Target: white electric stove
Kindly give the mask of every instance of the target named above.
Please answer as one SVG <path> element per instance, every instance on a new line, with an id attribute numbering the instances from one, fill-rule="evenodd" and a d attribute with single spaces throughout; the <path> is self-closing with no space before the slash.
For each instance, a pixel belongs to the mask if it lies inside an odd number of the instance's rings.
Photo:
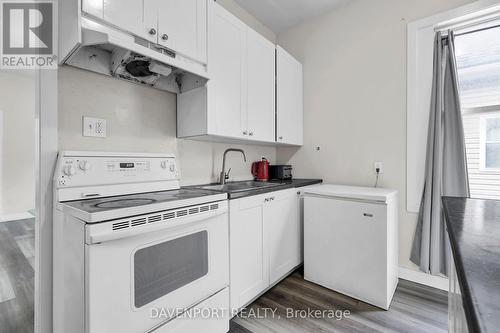
<path id="1" fill-rule="evenodd" d="M 229 281 L 228 212 L 227 195 L 203 190 L 180 189 L 178 172 L 175 156 L 163 154 L 140 154 L 81 152 L 61 152 L 58 159 L 54 179 L 54 332 L 90 333 L 111 332 L 193 332 L 198 331 L 220 333 L 229 331 L 228 286 Z"/>

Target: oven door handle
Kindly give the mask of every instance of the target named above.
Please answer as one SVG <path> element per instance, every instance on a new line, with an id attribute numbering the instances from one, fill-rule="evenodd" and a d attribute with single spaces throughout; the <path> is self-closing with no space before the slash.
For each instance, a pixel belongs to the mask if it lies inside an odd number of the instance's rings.
<path id="1" fill-rule="evenodd" d="M 225 207 L 220 207 L 217 210 L 195 215 L 147 224 L 142 225 L 135 227 L 129 225 L 129 227 L 123 229 L 113 230 L 113 221 L 104 223 L 94 224 L 87 224 L 85 232 L 85 243 L 88 245 L 97 244 L 122 239 L 134 237 L 149 233 L 181 228 L 194 223 L 199 223 L 202 221 L 210 222 L 214 218 L 225 214 L 227 219 L 228 214 L 227 203 L 226 203 Z"/>

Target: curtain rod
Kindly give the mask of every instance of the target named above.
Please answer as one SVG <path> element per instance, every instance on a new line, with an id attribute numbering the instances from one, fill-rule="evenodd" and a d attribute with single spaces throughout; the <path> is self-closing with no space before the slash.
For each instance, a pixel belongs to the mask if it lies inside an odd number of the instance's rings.
<path id="1" fill-rule="evenodd" d="M 473 28 L 477 26 L 486 24 L 490 22 L 499 21 L 500 19 L 500 7 L 496 6 L 480 13 L 473 15 L 469 14 L 461 18 L 439 24 L 433 28 L 436 31 L 446 32 L 453 29 L 455 31 L 460 30 L 464 30 L 468 28 Z"/>
<path id="2" fill-rule="evenodd" d="M 469 34 L 483 31 L 500 27 L 500 23 L 491 26 L 483 27 L 472 30 L 468 30 L 460 33 L 454 33 L 454 36 L 457 37 Z M 447 33 L 443 35 L 443 38 L 447 38 L 448 34 L 449 33 Z M 449 29 L 452 30 L 454 29 Z"/>

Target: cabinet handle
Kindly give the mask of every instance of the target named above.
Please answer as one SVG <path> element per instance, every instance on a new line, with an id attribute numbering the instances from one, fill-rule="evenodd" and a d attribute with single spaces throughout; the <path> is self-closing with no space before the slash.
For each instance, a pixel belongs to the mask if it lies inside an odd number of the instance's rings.
<path id="1" fill-rule="evenodd" d="M 265 198 L 264 202 L 269 202 L 269 198 Z"/>
<path id="2" fill-rule="evenodd" d="M 275 197 L 271 197 L 270 200 L 270 201 L 274 201 Z"/>
<path id="3" fill-rule="evenodd" d="M 281 136 L 280 135 L 279 140 L 283 140 L 283 136 Z"/>
<path id="4" fill-rule="evenodd" d="M 243 131 L 243 135 L 248 135 L 248 132 L 247 131 Z"/>
<path id="5" fill-rule="evenodd" d="M 97 197 L 101 195 L 98 193 L 82 193 L 82 198 L 88 198 Z"/>
<path id="6" fill-rule="evenodd" d="M 254 134 L 255 133 L 251 132 L 250 131 L 249 136 L 253 136 Z"/>
<path id="7" fill-rule="evenodd" d="M 364 213 L 363 216 L 368 217 L 372 217 L 375 215 L 368 213 Z"/>
<path id="8" fill-rule="evenodd" d="M 164 34 L 161 36 L 162 40 L 167 41 L 169 38 L 170 37 L 166 34 Z"/>
<path id="9" fill-rule="evenodd" d="M 155 28 L 152 28 L 149 30 L 149 34 L 152 35 L 156 35 L 157 32 Z"/>

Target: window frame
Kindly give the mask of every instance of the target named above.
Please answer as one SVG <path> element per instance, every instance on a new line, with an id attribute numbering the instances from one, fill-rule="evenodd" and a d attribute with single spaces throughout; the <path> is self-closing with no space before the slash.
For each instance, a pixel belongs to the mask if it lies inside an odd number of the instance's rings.
<path id="1" fill-rule="evenodd" d="M 482 110 L 481 111 L 477 110 L 474 112 L 469 112 L 475 109 L 467 109 L 468 113 L 477 113 L 481 112 L 480 117 L 480 130 L 479 128 L 480 140 L 479 144 L 480 146 L 480 162 L 479 171 L 486 173 L 491 173 L 500 174 L 500 167 L 496 168 L 486 168 L 486 145 L 489 143 L 499 143 L 500 145 L 500 140 L 496 141 L 487 142 L 486 137 L 486 125 L 488 119 L 496 118 L 500 118 L 500 105 L 484 107 L 491 110 L 494 109 L 494 111 L 485 112 L 483 108 L 477 108 Z"/>
<path id="2" fill-rule="evenodd" d="M 500 13 L 500 7 L 497 0 L 479 0 L 468 4 L 407 23 L 407 51 L 406 82 L 407 86 L 406 111 L 406 211 L 412 213 L 418 213 L 420 206 L 425 180 L 425 170 L 426 140 L 421 138 L 427 138 L 428 132 L 429 106 L 431 102 L 431 92 L 433 64 L 433 48 L 436 31 L 446 31 L 450 29 L 456 29 L 487 21 Z"/>

